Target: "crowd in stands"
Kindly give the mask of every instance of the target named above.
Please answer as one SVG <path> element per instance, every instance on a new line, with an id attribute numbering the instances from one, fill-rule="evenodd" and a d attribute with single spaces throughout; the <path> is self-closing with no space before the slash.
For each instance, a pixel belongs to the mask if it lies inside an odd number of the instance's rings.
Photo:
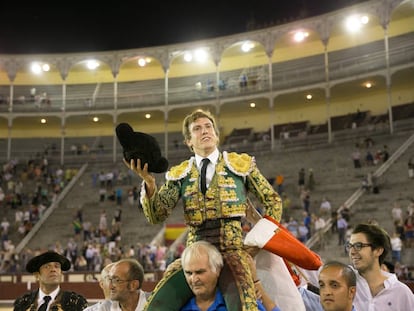
<path id="1" fill-rule="evenodd" d="M 167 247 L 163 245 L 142 244 L 138 242 L 134 245 L 122 245 L 121 240 L 122 209 L 126 202 L 129 206 L 137 206 L 139 201 L 139 194 L 136 186 L 132 186 L 131 175 L 117 169 L 93 173 L 91 177 L 92 184 L 99 197 L 99 203 L 112 202 L 116 206 L 111 220 L 103 207 L 96 224 L 85 217 L 82 208 L 78 208 L 72 218 L 73 234 L 66 243 L 58 240 L 54 245 L 46 245 L 41 249 L 31 249 L 25 248 L 18 256 L 14 251 L 16 246 L 9 236 L 14 235 L 20 240 L 29 233 L 31 229 L 43 215 L 45 211 L 55 200 L 63 188 L 78 171 L 74 169 L 63 169 L 59 167 L 55 169 L 41 165 L 42 161 L 31 161 L 25 166 L 14 161 L 11 161 L 3 166 L 1 177 L 3 187 L 0 187 L 0 205 L 2 212 L 1 233 L 0 273 L 8 273 L 23 272 L 28 260 L 46 250 L 53 250 L 66 256 L 72 262 L 71 271 L 94 271 L 99 272 L 107 263 L 130 257 L 138 260 L 147 272 L 153 272 L 157 270 L 164 270 L 168 263 L 179 257 L 184 248 L 180 245 L 176 248 L 176 252 L 167 255 Z M 34 192 L 22 192 L 23 186 L 29 184 L 35 185 Z M 123 191 L 124 185 L 131 185 L 125 193 Z"/>
<path id="2" fill-rule="evenodd" d="M 394 247 L 396 252 L 401 252 L 402 247 L 410 248 L 414 248 L 414 199 L 411 199 L 405 211 L 403 209 L 398 201 L 394 202 L 391 210 L 391 214 L 394 224 L 394 231 L 393 233 L 395 242 Z M 401 256 L 396 253 L 395 256 L 398 260 Z"/>
<path id="3" fill-rule="evenodd" d="M 137 186 L 132 186 L 132 177 L 130 173 L 115 168 L 111 170 L 103 170 L 92 173 L 92 188 L 96 189 L 99 200 L 99 204 L 102 208 L 99 217 L 94 223 L 83 217 L 82 209 L 78 209 L 74 216 L 73 223 L 74 234 L 72 239 L 69 240 L 66 247 L 60 247 L 52 246 L 54 250 L 64 254 L 69 258 L 72 264 L 71 271 L 92 271 L 99 272 L 105 264 L 119 260 L 123 258 L 133 258 L 138 260 L 142 265 L 147 273 L 165 269 L 168 259 L 166 255 L 167 249 L 166 245 L 158 245 L 138 242 L 131 245 L 125 245 L 122 240 L 122 212 L 125 206 L 134 207 L 139 206 L 139 192 Z M 113 212 L 112 217 L 108 215 L 105 206 L 110 207 Z M 109 202 L 111 205 L 104 205 Z M 180 254 L 174 254 L 176 257 Z"/>
<path id="4" fill-rule="evenodd" d="M 48 165 L 47 157 L 36 160 L 30 160 L 26 163 L 20 163 L 16 160 L 9 161 L 3 165 L 0 175 L 0 208 L 2 217 L 1 230 L 1 239 L 0 256 L 1 260 L 0 273 L 16 271 L 18 268 L 18 259 L 14 251 L 16 242 L 19 241 L 29 233 L 33 227 L 43 216 L 46 210 L 56 199 L 63 189 L 77 173 L 77 169 L 71 168 L 64 169 L 61 167 L 53 168 Z M 15 239 L 11 239 L 13 235 Z"/>
<path id="5" fill-rule="evenodd" d="M 71 271 L 93 271 L 98 272 L 107 264 L 123 258 L 135 258 L 142 264 L 146 272 L 163 271 L 170 262 L 179 257 L 183 249 L 183 245 L 177 249 L 177 253 L 168 254 L 166 246 L 138 243 L 130 245 L 122 245 L 122 207 L 126 204 L 130 206 L 137 206 L 139 201 L 139 191 L 136 186 L 132 186 L 132 176 L 121 170 L 97 171 L 91 175 L 91 182 L 101 203 L 110 201 L 114 203 L 113 217 L 107 215 L 106 211 L 103 207 L 96 225 L 83 216 L 82 209 L 78 209 L 73 216 L 73 236 L 66 242 L 57 241 L 54 245 L 45 245 L 45 248 L 64 254 L 71 260 Z M 44 212 L 74 175 L 77 170 L 58 168 L 52 169 L 43 159 L 38 161 L 30 161 L 26 164 L 10 161 L 4 165 L 1 175 L 0 206 L 3 213 L 1 220 L 2 241 L 0 273 L 21 272 L 28 260 L 46 249 L 23 250 L 18 257 L 13 254 L 14 245 L 7 236 L 13 231 L 18 232 L 20 237 L 24 237 L 42 216 Z M 288 192 L 283 174 L 278 173 L 272 182 L 283 198 L 284 214 L 283 225 L 304 244 L 314 235 L 319 235 L 318 249 L 323 250 L 326 245 L 326 234 L 323 230 L 329 218 L 333 219 L 331 233 L 337 234 L 337 244 L 344 248 L 353 229 L 350 210 L 342 206 L 340 214 L 331 204 L 329 198 L 323 195 L 312 202 L 310 198 L 318 187 L 318 181 L 312 168 L 301 168 L 298 173 L 297 192 Z M 395 232 L 390 232 L 393 251 L 393 262 L 402 277 L 408 277 L 407 263 L 401 262 L 403 249 L 414 247 L 414 202 L 413 199 L 406 212 L 400 211 L 397 203 L 391 214 L 395 223 Z M 294 196 L 298 196 L 302 202 L 301 213 L 292 213 L 291 198 Z M 31 182 L 36 186 L 32 193 L 22 193 L 22 183 Z M 387 146 L 383 146 L 378 163 L 384 162 L 389 155 Z M 365 147 L 374 146 L 374 142 L 368 139 Z M 321 203 L 317 206 L 310 206 L 319 199 Z M 360 166 L 377 165 L 366 162 Z M 245 223 L 245 231 L 249 231 L 249 225 Z M 14 224 L 11 217 L 14 212 L 15 216 Z M 127 191 L 122 191 L 126 187 L 119 187 L 127 185 Z"/>
<path id="6" fill-rule="evenodd" d="M 298 170 L 297 188 L 299 193 L 299 199 L 300 205 L 295 208 L 303 211 L 302 214 L 292 212 L 291 197 L 298 195 L 294 192 L 287 193 L 285 189 L 283 174 L 277 173 L 275 178 L 268 179 L 281 194 L 284 204 L 284 218 L 281 223 L 296 237 L 301 241 L 305 243 L 314 235 L 318 236 L 316 249 L 324 250 L 326 243 L 326 233 L 324 233 L 324 229 L 329 219 L 331 219 L 331 226 L 330 233 L 337 235 L 337 245 L 343 247 L 344 255 L 347 254 L 345 246 L 354 227 L 352 223 L 352 214 L 350 208 L 344 204 L 336 209 L 331 203 L 328 197 L 324 196 L 315 200 L 311 200 L 311 196 L 317 186 L 313 169 L 311 167 L 307 170 L 303 167 Z M 397 266 L 402 272 L 402 277 L 409 278 L 406 266 L 410 266 L 410 262 L 402 262 L 402 254 L 405 248 L 414 248 L 414 199 L 411 198 L 409 204 L 404 212 L 397 201 L 392 210 L 392 215 L 395 226 L 394 231 L 389 232 L 391 239 L 391 244 L 393 249 L 392 258 L 392 264 Z M 354 168 L 359 169 L 364 167 L 368 169 L 372 166 L 372 171 L 369 171 L 363 181 L 363 188 L 369 193 L 378 193 L 378 181 L 376 177 L 373 173 L 375 167 L 380 165 L 387 161 L 390 156 L 388 147 L 385 143 L 382 148 L 378 149 L 374 157 L 367 157 L 364 162 L 359 158 L 356 160 L 353 156 L 354 164 Z M 374 147 L 375 143 L 373 139 L 369 137 L 363 137 L 361 141 L 355 144 L 357 151 L 367 149 L 367 156 L 370 152 L 369 149 Z M 378 223 L 374 215 L 372 219 L 367 219 L 367 222 L 374 223 Z M 320 202 L 320 206 L 310 206 L 316 202 Z"/>

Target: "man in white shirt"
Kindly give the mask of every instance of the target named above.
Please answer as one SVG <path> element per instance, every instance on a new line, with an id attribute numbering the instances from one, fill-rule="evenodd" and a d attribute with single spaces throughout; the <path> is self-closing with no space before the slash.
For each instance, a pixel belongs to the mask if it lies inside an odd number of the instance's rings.
<path id="1" fill-rule="evenodd" d="M 141 265 L 137 260 L 130 258 L 120 260 L 113 265 L 110 271 L 108 279 L 109 287 L 110 290 L 109 295 L 110 300 L 105 300 L 101 305 L 99 310 L 106 311 L 114 311 L 129 310 L 142 311 L 147 301 L 147 293 L 141 290 L 144 278 L 144 271 Z"/>
<path id="2" fill-rule="evenodd" d="M 315 232 L 318 237 L 319 245 L 321 250 L 323 250 L 325 246 L 325 236 L 324 229 L 326 225 L 326 223 L 324 219 L 318 215 L 316 215 L 314 219 L 314 226 Z"/>
<path id="3" fill-rule="evenodd" d="M 1 229 L 1 232 L 7 235 L 9 231 L 10 223 L 7 218 L 8 217 L 3 217 L 3 220 L 0 225 Z"/>
<path id="4" fill-rule="evenodd" d="M 381 270 L 381 266 L 390 250 L 390 239 L 387 233 L 383 229 L 376 225 L 368 224 L 358 224 L 353 231 L 349 241 L 346 246 L 351 262 L 357 273 L 357 289 L 354 301 L 354 305 L 357 311 L 408 310 L 414 310 L 414 295 L 407 285 L 398 280 L 396 275 Z"/>
<path id="5" fill-rule="evenodd" d="M 102 269 L 99 282 L 99 286 L 100 286 L 103 292 L 105 300 L 111 299 L 110 298 L 110 291 L 109 274 L 111 269 L 114 264 L 115 263 L 111 263 L 107 265 Z M 104 301 L 100 302 L 98 302 L 95 304 L 83 310 L 86 311 L 96 311 L 101 310 L 101 306 L 106 302 Z M 117 304 L 118 303 L 114 302 L 115 303 Z"/>
<path id="6" fill-rule="evenodd" d="M 320 214 L 326 216 L 331 214 L 332 209 L 331 204 L 327 199 L 328 198 L 324 197 L 320 205 Z"/>
<path id="7" fill-rule="evenodd" d="M 394 223 L 395 221 L 399 221 L 403 219 L 403 212 L 399 203 L 398 202 L 394 202 L 391 212 Z"/>

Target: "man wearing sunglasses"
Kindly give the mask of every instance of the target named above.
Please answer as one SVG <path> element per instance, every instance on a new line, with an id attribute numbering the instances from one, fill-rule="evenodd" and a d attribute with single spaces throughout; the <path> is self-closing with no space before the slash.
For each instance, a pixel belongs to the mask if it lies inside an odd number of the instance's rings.
<path id="1" fill-rule="evenodd" d="M 367 224 L 358 224 L 353 231 L 349 241 L 346 246 L 351 262 L 357 273 L 357 289 L 354 301 L 355 309 L 360 311 L 401 310 L 414 310 L 414 296 L 409 287 L 397 279 L 396 275 L 386 272 L 381 269 L 381 265 L 390 251 L 390 239 L 387 233 L 377 225 Z"/>

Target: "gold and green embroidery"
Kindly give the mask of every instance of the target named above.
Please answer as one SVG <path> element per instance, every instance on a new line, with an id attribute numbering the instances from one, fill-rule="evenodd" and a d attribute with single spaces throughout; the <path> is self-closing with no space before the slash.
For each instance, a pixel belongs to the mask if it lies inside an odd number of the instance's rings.
<path id="1" fill-rule="evenodd" d="M 242 176 L 246 176 L 251 172 L 255 165 L 255 159 L 249 155 L 245 153 L 240 154 L 233 152 L 231 153 L 223 152 L 223 157 L 229 169 L 236 174 Z"/>

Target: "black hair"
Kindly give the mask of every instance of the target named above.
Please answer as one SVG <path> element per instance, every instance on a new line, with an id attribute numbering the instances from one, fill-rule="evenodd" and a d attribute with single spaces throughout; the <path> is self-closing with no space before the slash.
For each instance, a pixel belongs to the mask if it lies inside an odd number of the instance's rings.
<path id="1" fill-rule="evenodd" d="M 356 275 L 353 269 L 348 265 L 338 261 L 330 261 L 326 263 L 320 268 L 319 273 L 320 273 L 324 270 L 329 267 L 337 267 L 341 269 L 342 270 L 342 274 L 349 288 L 350 287 L 355 287 L 356 285 Z"/>
<path id="2" fill-rule="evenodd" d="M 390 252 L 391 249 L 390 238 L 387 232 L 376 224 L 358 224 L 354 229 L 352 233 L 353 234 L 361 233 L 365 235 L 368 241 L 372 246 L 373 249 L 377 249 L 382 248 L 383 250 L 382 254 L 379 257 L 379 265 L 383 264 L 385 259 Z"/>

